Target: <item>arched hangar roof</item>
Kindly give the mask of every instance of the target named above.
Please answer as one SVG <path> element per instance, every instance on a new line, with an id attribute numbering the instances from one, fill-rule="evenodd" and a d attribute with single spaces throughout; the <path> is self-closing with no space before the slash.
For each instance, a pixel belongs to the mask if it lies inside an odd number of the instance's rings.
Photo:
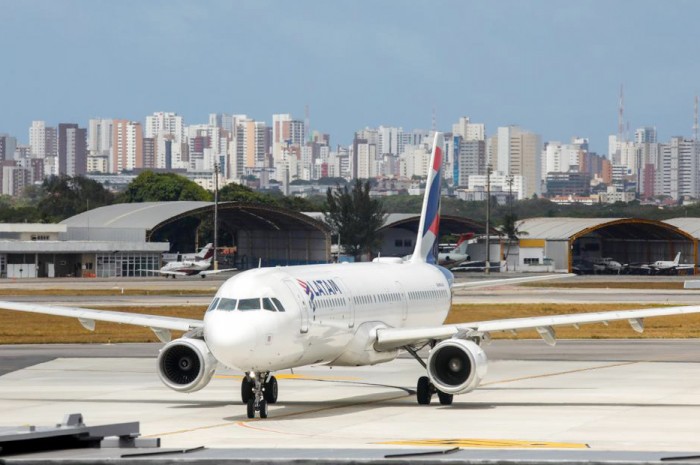
<path id="1" fill-rule="evenodd" d="M 661 240 L 676 239 L 693 241 L 694 237 L 685 230 L 671 224 L 659 221 L 635 218 L 583 218 L 548 217 L 524 219 L 518 222 L 518 229 L 527 235 L 523 235 L 529 239 L 564 240 L 574 240 L 586 235 L 595 233 L 600 236 L 607 238 L 639 240 L 652 240 L 657 239 Z"/>
<path id="2" fill-rule="evenodd" d="M 70 229 L 92 228 L 94 230 L 107 229 L 142 230 L 147 234 L 161 227 L 186 217 L 204 213 L 213 213 L 215 202 L 187 201 L 177 201 L 173 202 L 153 202 L 118 204 L 102 207 L 84 212 L 62 221 Z M 330 229 L 323 223 L 298 212 L 274 206 L 263 204 L 235 202 L 219 202 L 219 216 L 234 221 L 237 228 L 255 230 L 317 230 L 327 234 Z"/>
<path id="3" fill-rule="evenodd" d="M 440 215 L 440 231 L 448 231 L 452 233 L 469 232 L 483 233 L 485 229 L 485 225 L 469 218 L 449 215 Z M 384 224 L 380 229 L 381 230 L 392 228 L 399 228 L 408 230 L 412 232 L 417 233 L 421 215 L 416 214 L 392 213 L 387 215 Z M 500 234 L 495 228 L 491 228 L 491 233 L 495 235 Z"/>

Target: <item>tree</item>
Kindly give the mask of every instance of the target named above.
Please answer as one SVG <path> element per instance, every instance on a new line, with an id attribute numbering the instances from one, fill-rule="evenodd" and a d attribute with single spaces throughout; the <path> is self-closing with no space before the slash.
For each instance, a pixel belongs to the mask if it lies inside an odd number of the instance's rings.
<path id="1" fill-rule="evenodd" d="M 98 182 L 81 176 L 72 177 L 63 175 L 61 176 L 51 176 L 45 179 L 41 188 L 43 193 L 37 207 L 41 220 L 49 222 L 57 222 L 65 219 L 87 210 L 114 203 L 114 195 Z"/>
<path id="2" fill-rule="evenodd" d="M 234 201 L 250 203 L 277 204 L 276 201 L 267 195 L 256 192 L 247 186 L 235 183 L 230 183 L 219 189 L 219 201 Z"/>
<path id="3" fill-rule="evenodd" d="M 370 253 L 377 249 L 380 244 L 381 237 L 378 231 L 383 224 L 385 217 L 385 213 L 381 200 L 370 197 L 370 181 L 355 180 L 351 190 L 348 185 L 342 187 L 338 186 L 334 189 L 328 188 L 326 196 L 327 208 L 324 212 L 327 222 L 339 237 L 339 241 L 345 252 L 356 257 L 364 253 Z"/>
<path id="4" fill-rule="evenodd" d="M 504 216 L 502 225 L 498 228 L 506 237 L 507 241 L 506 252 L 504 258 L 507 267 L 507 259 L 509 255 L 513 242 L 518 240 L 518 237 L 529 234 L 525 231 L 519 230 L 517 222 L 518 222 L 517 214 L 513 213 L 509 213 Z"/>
<path id="5" fill-rule="evenodd" d="M 145 171 L 138 176 L 128 185 L 126 189 L 119 197 L 119 201 L 123 203 L 166 201 L 211 201 L 212 197 L 210 193 L 194 182 L 184 177 L 174 173 L 155 173 L 151 171 Z"/>

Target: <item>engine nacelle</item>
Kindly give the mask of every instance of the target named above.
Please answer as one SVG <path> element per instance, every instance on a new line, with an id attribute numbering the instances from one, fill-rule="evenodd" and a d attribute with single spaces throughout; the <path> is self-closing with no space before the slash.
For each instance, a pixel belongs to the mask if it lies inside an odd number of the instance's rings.
<path id="1" fill-rule="evenodd" d="M 441 342 L 432 349 L 428 357 L 427 368 L 428 375 L 435 388 L 447 394 L 460 394 L 472 391 L 480 384 L 487 371 L 487 357 L 483 350 L 474 342 L 462 339 L 449 339 Z"/>
<path id="2" fill-rule="evenodd" d="M 218 363 L 203 340 L 188 338 L 180 338 L 169 343 L 161 349 L 157 360 L 158 366 L 158 373 L 162 382 L 169 388 L 179 392 L 194 392 L 200 390 L 210 382 Z"/>

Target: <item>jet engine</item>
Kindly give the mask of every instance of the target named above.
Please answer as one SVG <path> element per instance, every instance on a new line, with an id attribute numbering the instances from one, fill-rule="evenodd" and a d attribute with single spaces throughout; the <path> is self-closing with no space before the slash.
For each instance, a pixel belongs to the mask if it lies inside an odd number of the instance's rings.
<path id="1" fill-rule="evenodd" d="M 161 349 L 157 360 L 158 366 L 158 373 L 162 382 L 169 388 L 179 392 L 194 392 L 200 390 L 210 382 L 218 363 L 203 340 L 188 338 L 180 338 L 169 343 Z"/>
<path id="2" fill-rule="evenodd" d="M 487 357 L 483 350 L 474 342 L 462 339 L 449 339 L 441 342 L 432 349 L 429 355 L 427 365 L 428 376 L 436 389 L 447 394 L 460 394 L 469 392 L 477 387 L 487 372 Z"/>

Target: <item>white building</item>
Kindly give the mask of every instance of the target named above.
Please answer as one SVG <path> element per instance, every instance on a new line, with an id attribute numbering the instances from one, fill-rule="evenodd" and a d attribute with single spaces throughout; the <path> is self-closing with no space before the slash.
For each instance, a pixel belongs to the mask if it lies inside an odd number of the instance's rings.
<path id="1" fill-rule="evenodd" d="M 525 196 L 529 197 L 535 194 L 539 195 L 541 191 L 542 167 L 542 160 L 540 135 L 526 131 L 516 125 L 507 127 L 499 127 L 496 136 L 490 138 L 489 155 L 490 162 L 496 171 L 511 175 L 521 175 L 523 179 Z"/>
<path id="2" fill-rule="evenodd" d="M 485 140 L 485 125 L 482 123 L 471 123 L 470 118 L 465 116 L 466 117 L 460 117 L 459 121 L 452 126 L 452 133 L 456 136 L 461 136 L 463 140 L 470 141 Z"/>
<path id="3" fill-rule="evenodd" d="M 88 146 L 88 156 L 105 155 L 109 155 L 112 149 L 113 131 L 113 119 L 90 119 L 88 126 L 88 138 L 87 142 Z"/>
<path id="4" fill-rule="evenodd" d="M 490 175 L 489 182 L 491 191 L 500 191 L 508 193 L 512 192 L 514 200 L 520 200 L 525 198 L 526 192 L 525 182 L 523 176 L 519 175 L 508 175 L 504 173 L 496 171 Z M 482 191 L 486 190 L 487 180 L 487 175 L 470 175 L 468 179 L 469 190 L 477 190 Z"/>
<path id="5" fill-rule="evenodd" d="M 31 149 L 32 156 L 36 158 L 56 157 L 58 154 L 57 128 L 53 127 L 47 127 L 44 121 L 33 121 L 29 131 L 29 142 Z"/>

